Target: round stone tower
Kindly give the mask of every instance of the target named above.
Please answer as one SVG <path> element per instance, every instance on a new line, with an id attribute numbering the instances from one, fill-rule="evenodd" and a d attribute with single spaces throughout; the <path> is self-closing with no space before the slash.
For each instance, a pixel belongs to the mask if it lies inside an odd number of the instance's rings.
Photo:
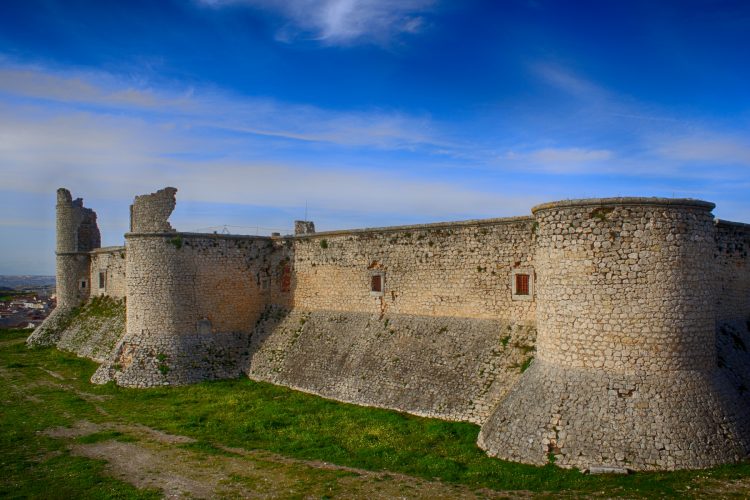
<path id="1" fill-rule="evenodd" d="M 99 232 L 96 226 L 96 216 L 92 210 L 83 207 L 82 199 L 73 200 L 68 189 L 60 188 L 57 192 L 56 217 L 56 285 L 57 309 L 67 309 L 78 306 L 89 297 L 90 290 L 89 275 L 90 257 L 88 252 L 100 246 L 100 239 Z"/>
<path id="2" fill-rule="evenodd" d="M 97 217 L 94 211 L 83 206 L 83 200 L 80 198 L 73 200 L 70 191 L 61 187 L 57 192 L 56 217 L 56 308 L 48 318 L 32 334 L 27 341 L 31 345 L 49 345 L 57 342 L 70 311 L 87 300 L 90 294 L 90 251 L 100 247 L 100 234 L 97 224 Z"/>
<path id="3" fill-rule="evenodd" d="M 483 426 L 477 443 L 492 456 L 539 465 L 552 460 L 562 467 L 589 468 L 599 466 L 646 470 L 706 467 L 742 459 L 750 449 L 750 420 L 746 403 L 718 370 L 715 342 L 715 299 L 718 285 L 715 273 L 713 203 L 688 199 L 618 198 L 566 201 L 539 205 L 532 210 L 538 223 L 536 256 L 537 288 L 537 355 L 531 366 Z"/>

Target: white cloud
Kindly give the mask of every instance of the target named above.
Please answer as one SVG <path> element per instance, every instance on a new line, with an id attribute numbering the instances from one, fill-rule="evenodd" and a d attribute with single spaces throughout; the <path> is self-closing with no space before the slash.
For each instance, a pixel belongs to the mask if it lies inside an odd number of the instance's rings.
<path id="1" fill-rule="evenodd" d="M 662 143 L 656 143 L 655 148 L 659 155 L 667 159 L 690 163 L 696 162 L 713 164 L 719 166 L 725 165 L 750 167 L 750 137 L 731 134 L 719 134 L 715 132 L 707 131 L 702 133 L 664 139 Z"/>
<path id="2" fill-rule="evenodd" d="M 434 4 L 436 0 L 289 0 L 285 1 L 267 0 L 198 0 L 204 4 L 213 7 L 220 7 L 228 5 L 246 5 L 267 10 L 284 17 L 288 22 L 277 32 L 277 40 L 288 42 L 301 38 L 310 38 L 332 45 L 341 45 L 368 42 L 386 45 L 399 35 L 405 33 L 413 34 L 421 31 L 425 23 L 424 15 Z"/>

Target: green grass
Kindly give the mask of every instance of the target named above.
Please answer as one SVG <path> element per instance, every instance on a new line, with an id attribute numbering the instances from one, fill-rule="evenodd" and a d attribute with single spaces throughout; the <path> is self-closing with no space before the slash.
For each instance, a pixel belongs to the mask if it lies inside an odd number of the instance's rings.
<path id="1" fill-rule="evenodd" d="M 559 469 L 553 465 L 536 467 L 489 458 L 475 445 L 479 426 L 424 418 L 401 413 L 334 402 L 281 387 L 242 379 L 205 383 L 190 386 L 141 390 L 121 388 L 113 385 L 95 386 L 87 381 L 97 366 L 92 362 L 49 348 L 27 349 L 23 343 L 4 343 L 0 349 L 1 382 L 0 434 L 0 496 L 42 496 L 54 484 L 54 496 L 126 498 L 150 498 L 154 492 L 142 492 L 103 475 L 101 462 L 69 456 L 58 441 L 39 434 L 49 427 L 70 425 L 81 418 L 97 423 L 115 418 L 126 423 L 138 423 L 175 434 L 193 437 L 198 441 L 184 447 L 222 454 L 221 447 L 268 450 L 283 455 L 378 471 L 383 470 L 478 487 L 539 492 L 575 491 L 577 495 L 602 494 L 607 496 L 654 497 L 680 497 L 701 496 L 700 487 L 705 481 L 750 478 L 750 464 L 727 465 L 704 471 L 688 471 L 669 473 L 640 473 L 627 476 L 588 476 L 574 470 Z M 81 393 L 111 396 L 95 402 L 77 395 L 75 391 L 63 390 L 42 368 L 64 375 L 66 384 Z M 0 342 L 25 336 L 25 332 L 0 332 Z M 101 431 L 86 439 L 117 439 L 122 437 Z M 62 454 L 40 459 L 54 451 Z M 98 406 L 111 416 L 104 415 L 94 407 Z"/>
<path id="2" fill-rule="evenodd" d="M 69 356 L 58 357 L 53 349 L 29 350 L 22 342 L 0 347 L 0 367 L 3 371 L 0 380 L 0 498 L 88 498 L 148 499 L 160 497 L 160 492 L 140 490 L 104 474 L 104 462 L 70 455 L 61 440 L 44 436 L 41 432 L 51 427 L 69 425 L 82 416 L 90 415 L 93 409 L 90 404 L 75 395 L 45 384 L 25 390 L 21 384 L 40 380 L 45 373 L 39 367 L 47 366 L 64 374 L 81 373 L 81 369 L 88 369 L 89 365 Z M 0 343 L 15 339 L 23 340 L 32 330 L 0 330 Z"/>

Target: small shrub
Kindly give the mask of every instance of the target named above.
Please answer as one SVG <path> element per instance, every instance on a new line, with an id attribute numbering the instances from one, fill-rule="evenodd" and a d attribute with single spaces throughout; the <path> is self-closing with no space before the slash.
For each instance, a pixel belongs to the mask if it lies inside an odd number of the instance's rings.
<path id="1" fill-rule="evenodd" d="M 320 246 L 322 249 L 326 249 L 328 248 L 328 244 L 327 239 L 322 239 L 320 242 Z"/>
<path id="2" fill-rule="evenodd" d="M 183 245 L 183 240 L 181 235 L 178 235 L 174 237 L 169 239 L 168 243 L 172 244 L 175 248 L 179 250 Z"/>

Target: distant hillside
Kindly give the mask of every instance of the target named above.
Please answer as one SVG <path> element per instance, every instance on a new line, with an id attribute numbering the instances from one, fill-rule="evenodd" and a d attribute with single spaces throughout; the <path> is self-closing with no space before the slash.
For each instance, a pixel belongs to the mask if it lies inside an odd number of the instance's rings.
<path id="1" fill-rule="evenodd" d="M 0 275 L 0 289 L 10 289 L 12 290 L 20 288 L 35 287 L 43 287 L 50 286 L 55 284 L 55 276 L 23 275 Z"/>

